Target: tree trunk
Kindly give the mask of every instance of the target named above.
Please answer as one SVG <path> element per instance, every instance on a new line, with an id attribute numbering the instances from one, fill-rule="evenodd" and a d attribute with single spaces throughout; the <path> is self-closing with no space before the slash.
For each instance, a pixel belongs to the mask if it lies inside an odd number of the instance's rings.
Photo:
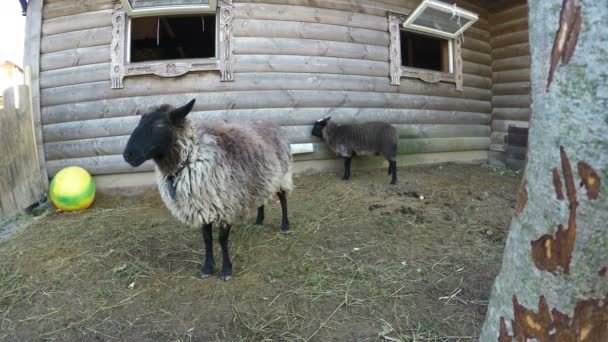
<path id="1" fill-rule="evenodd" d="M 501 270 L 495 281 L 480 341 L 524 341 L 531 338 L 540 341 L 608 341 L 608 86 L 608 0 L 577 2 L 573 0 L 531 0 L 529 4 L 529 27 L 531 54 L 532 115 L 530 128 L 527 166 L 507 241 Z"/>

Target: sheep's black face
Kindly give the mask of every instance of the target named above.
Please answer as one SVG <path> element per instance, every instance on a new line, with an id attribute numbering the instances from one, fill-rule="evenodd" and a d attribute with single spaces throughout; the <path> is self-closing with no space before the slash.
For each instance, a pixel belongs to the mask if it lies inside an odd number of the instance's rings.
<path id="1" fill-rule="evenodd" d="M 134 167 L 139 166 L 149 159 L 161 159 L 168 151 L 175 141 L 176 130 L 182 126 L 184 118 L 191 110 L 194 104 L 194 99 L 186 105 L 177 109 L 173 110 L 168 106 L 163 106 L 142 116 L 138 125 L 132 133 L 129 139 L 123 154 L 124 160 Z"/>
<path id="2" fill-rule="evenodd" d="M 313 136 L 321 138 L 323 137 L 323 130 L 329 121 L 331 117 L 326 117 L 328 118 L 321 119 L 315 122 L 313 129 L 311 133 Z"/>

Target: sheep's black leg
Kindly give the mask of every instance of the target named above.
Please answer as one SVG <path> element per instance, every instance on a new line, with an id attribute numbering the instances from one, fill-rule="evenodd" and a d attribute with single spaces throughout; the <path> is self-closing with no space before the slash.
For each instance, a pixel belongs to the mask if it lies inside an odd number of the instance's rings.
<path id="1" fill-rule="evenodd" d="M 282 190 L 276 194 L 278 195 L 280 202 L 282 211 L 282 215 L 281 230 L 286 233 L 289 229 L 289 223 L 287 211 L 287 204 L 286 191 Z"/>
<path id="2" fill-rule="evenodd" d="M 391 175 L 392 173 L 392 163 L 389 159 L 388 175 Z"/>
<path id="3" fill-rule="evenodd" d="M 263 225 L 264 217 L 264 205 L 263 205 L 259 207 L 258 206 L 256 222 L 254 223 L 257 225 Z"/>
<path id="4" fill-rule="evenodd" d="M 219 241 L 221 246 L 223 263 L 222 268 L 220 275 L 221 280 L 227 281 L 231 278 L 232 272 L 232 265 L 229 257 L 228 246 L 229 235 L 231 227 L 232 226 L 225 223 L 222 223 L 220 229 Z"/>
<path id="5" fill-rule="evenodd" d="M 348 180 L 350 177 L 350 168 L 352 157 L 344 157 L 344 174 L 342 178 L 342 180 Z"/>
<path id="6" fill-rule="evenodd" d="M 212 232 L 212 224 L 203 224 L 202 231 L 205 248 L 205 259 L 203 267 L 202 266 L 201 277 L 204 278 L 209 277 L 213 272 L 215 262 L 214 261 L 213 251 Z"/>
<path id="7" fill-rule="evenodd" d="M 396 184 L 397 180 L 397 174 L 396 161 L 389 161 L 390 164 L 392 169 L 392 179 L 390 184 Z"/>

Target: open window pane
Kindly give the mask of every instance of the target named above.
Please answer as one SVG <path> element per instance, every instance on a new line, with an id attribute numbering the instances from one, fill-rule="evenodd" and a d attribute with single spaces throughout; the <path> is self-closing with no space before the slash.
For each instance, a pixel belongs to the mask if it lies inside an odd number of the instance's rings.
<path id="1" fill-rule="evenodd" d="M 216 56 L 216 17 L 212 15 L 196 16 L 168 16 L 135 18 L 131 19 L 131 50 L 130 62 L 183 59 L 204 58 L 212 58 Z"/>
<path id="2" fill-rule="evenodd" d="M 157 7 L 178 6 L 195 6 L 199 5 L 204 6 L 209 6 L 209 0 L 181 0 L 177 1 L 167 0 L 129 0 L 131 7 L 136 10 L 143 8 Z"/>
<path id="3" fill-rule="evenodd" d="M 449 40 L 438 38 L 406 31 L 401 31 L 401 62 L 402 66 L 439 71 L 449 73 Z"/>
<path id="4" fill-rule="evenodd" d="M 417 7 L 405 21 L 402 26 L 407 29 L 447 38 L 454 38 L 465 30 L 475 22 L 478 18 L 477 14 L 463 9 L 454 5 L 439 1 L 433 0 L 423 0 L 421 4 Z"/>
<path id="5" fill-rule="evenodd" d="M 414 25 L 425 27 L 453 34 L 457 33 L 461 28 L 471 20 L 455 15 L 429 7 L 422 12 L 413 22 Z"/>

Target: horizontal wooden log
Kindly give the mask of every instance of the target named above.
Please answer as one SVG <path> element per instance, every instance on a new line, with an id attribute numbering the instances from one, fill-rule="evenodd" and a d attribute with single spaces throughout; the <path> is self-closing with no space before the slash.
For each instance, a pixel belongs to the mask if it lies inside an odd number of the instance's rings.
<path id="1" fill-rule="evenodd" d="M 352 75 L 373 76 L 381 77 L 389 75 L 389 65 L 385 62 L 342 58 L 274 55 L 237 55 L 235 58 L 235 72 L 242 72 L 256 73 L 263 72 L 271 72 L 292 73 L 296 72 L 309 73 L 340 74 Z"/>
<path id="2" fill-rule="evenodd" d="M 40 60 L 40 67 L 41 71 L 45 71 L 70 67 L 87 65 L 101 63 L 110 62 L 110 44 L 81 48 L 73 49 L 62 51 L 42 54 Z"/>
<path id="3" fill-rule="evenodd" d="M 530 82 L 514 82 L 512 83 L 502 83 L 494 84 L 492 90 L 494 95 L 530 95 Z"/>
<path id="4" fill-rule="evenodd" d="M 492 73 L 492 68 L 489 66 L 484 64 L 480 64 L 468 61 L 463 61 L 463 73 L 470 74 L 472 74 L 485 77 L 491 77 Z"/>
<path id="5" fill-rule="evenodd" d="M 234 12 L 234 19 L 243 19 L 277 20 L 315 23 L 337 25 L 361 28 L 380 31 L 388 31 L 388 24 L 386 17 L 335 10 L 311 7 L 273 4 L 238 4 Z"/>
<path id="6" fill-rule="evenodd" d="M 492 83 L 492 79 L 489 77 L 485 77 L 472 74 L 468 74 L 467 73 L 463 74 L 463 83 L 465 86 L 486 89 L 491 89 Z"/>
<path id="7" fill-rule="evenodd" d="M 397 154 L 401 155 L 425 153 L 442 152 L 470 151 L 477 150 L 487 150 L 489 147 L 489 137 L 464 137 L 462 138 L 445 138 L 423 139 L 400 139 Z M 299 154 L 294 156 L 294 161 L 332 159 L 337 158 L 336 154 L 328 149 L 325 143 L 313 143 L 314 149 L 313 153 Z"/>
<path id="8" fill-rule="evenodd" d="M 121 89 L 111 89 L 109 82 L 97 82 L 89 83 L 85 86 L 77 85 L 43 89 L 42 94 L 43 106 L 49 106 L 86 101 L 106 100 L 141 96 L 164 95 L 205 92 L 210 96 L 215 92 L 243 91 L 248 92 L 271 90 L 278 90 L 359 91 L 377 93 L 379 97 L 386 93 L 395 93 L 429 95 L 436 97 L 452 97 L 476 99 L 487 101 L 491 100 L 491 95 L 489 86 L 484 90 L 468 88 L 469 84 L 478 85 L 479 81 L 483 82 L 482 86 L 490 82 L 490 78 L 481 78 L 464 74 L 465 87 L 463 92 L 456 91 L 454 85 L 445 83 L 431 84 L 419 80 L 404 81 L 399 87 L 388 84 L 388 77 L 377 77 L 323 74 L 281 74 L 263 73 L 239 74 L 237 82 L 219 82 L 219 76 L 213 73 L 192 73 L 178 78 L 163 79 L 155 76 L 140 76 L 125 80 L 125 87 Z M 262 106 L 265 98 L 261 97 L 257 101 Z"/>
<path id="9" fill-rule="evenodd" d="M 462 46 L 464 48 L 474 51 L 487 54 L 490 54 L 492 48 L 489 42 L 487 42 L 470 37 L 465 37 Z"/>
<path id="10" fill-rule="evenodd" d="M 526 18 L 528 15 L 528 9 L 527 4 L 520 4 L 504 10 L 497 13 L 492 13 L 490 16 L 489 21 L 493 23 L 501 23 L 509 21 L 515 18 Z"/>
<path id="11" fill-rule="evenodd" d="M 491 36 L 490 31 L 488 31 L 471 26 L 464 32 L 465 39 L 468 37 L 474 38 L 484 42 L 489 43 L 490 41 Z"/>
<path id="12" fill-rule="evenodd" d="M 468 61 L 476 63 L 490 66 L 492 61 L 492 56 L 489 54 L 485 53 L 481 53 L 479 52 L 466 49 L 462 49 L 461 52 L 463 60 L 464 61 Z"/>
<path id="13" fill-rule="evenodd" d="M 512 125 L 519 127 L 523 127 L 525 128 L 529 127 L 529 123 L 526 121 L 503 120 L 493 120 L 491 126 L 492 124 L 492 132 L 508 132 L 508 128 L 511 124 Z"/>
<path id="14" fill-rule="evenodd" d="M 306 39 L 282 38 L 244 37 L 236 37 L 234 40 L 234 48 L 233 52 L 237 55 L 290 55 L 309 56 L 332 57 L 359 59 L 388 62 L 388 48 L 380 46 L 342 42 L 336 42 L 324 40 Z"/>
<path id="15" fill-rule="evenodd" d="M 492 99 L 492 104 L 494 108 L 529 108 L 531 101 L 530 95 L 495 95 Z"/>
<path id="16" fill-rule="evenodd" d="M 110 63 L 100 63 L 98 64 L 92 64 L 83 66 L 71 67 L 47 71 L 42 71 L 40 74 L 40 88 L 47 88 L 56 87 L 94 82 L 107 80 L 108 82 L 110 79 Z"/>
<path id="17" fill-rule="evenodd" d="M 383 46 L 388 47 L 389 40 L 389 36 L 388 32 L 356 28 L 334 25 L 311 23 L 294 22 L 277 20 L 271 21 L 266 20 L 236 19 L 233 22 L 233 31 L 235 37 L 262 37 L 285 38 L 315 39 L 356 43 Z"/>
<path id="18" fill-rule="evenodd" d="M 65 0 L 49 3 L 45 2 L 43 9 L 43 19 L 49 19 L 63 16 L 67 16 L 82 13 L 97 11 L 108 9 L 112 9 L 114 5 L 113 1 L 109 0 Z"/>
<path id="19" fill-rule="evenodd" d="M 81 30 L 101 27 L 112 26 L 111 18 L 112 18 L 112 9 L 105 9 L 107 10 L 96 11 L 60 17 L 44 20 L 42 24 L 42 35 L 45 36 Z"/>
<path id="20" fill-rule="evenodd" d="M 509 46 L 520 44 L 528 43 L 528 33 L 527 29 L 522 31 L 517 31 L 508 33 L 498 36 L 493 37 L 491 43 L 493 48 L 496 49 Z"/>
<path id="21" fill-rule="evenodd" d="M 67 106 L 44 107 L 43 111 L 45 118 L 64 111 L 69 115 L 75 112 L 80 116 L 89 116 L 91 112 L 96 112 L 101 116 L 109 112 L 120 112 L 126 115 L 132 115 L 163 103 L 182 104 L 192 99 L 196 99 L 195 110 L 202 110 L 273 108 L 306 107 L 344 107 L 369 108 L 422 109 L 460 111 L 490 113 L 492 105 L 487 101 L 432 96 L 401 94 L 340 91 L 279 90 L 281 91 L 250 91 L 207 93 L 188 93 L 177 95 L 142 96 L 115 100 L 99 100 L 87 102 L 77 101 Z"/>
<path id="22" fill-rule="evenodd" d="M 251 7 L 261 3 L 264 4 L 274 4 L 309 7 L 332 9 L 350 12 L 367 14 L 382 17 L 386 17 L 386 12 L 392 12 L 407 15 L 418 5 L 418 1 L 414 0 L 406 0 L 396 5 L 387 4 L 371 0 L 285 0 L 247 0 L 246 4 L 238 2 L 234 4 L 236 7 L 243 6 Z"/>
<path id="23" fill-rule="evenodd" d="M 125 147 L 129 137 L 130 132 L 134 129 L 136 122 L 128 127 L 119 127 L 113 132 L 120 131 L 125 131 L 127 135 L 112 136 L 89 138 L 83 138 L 76 140 L 45 142 L 45 153 L 48 160 L 53 160 L 99 156 L 106 155 L 121 154 Z M 483 125 L 395 125 L 400 134 L 401 138 L 409 139 L 455 138 L 468 138 L 475 137 L 486 138 L 490 133 L 490 127 Z M 320 142 L 319 138 L 311 136 L 312 126 L 289 126 L 284 128 L 291 144 L 303 143 Z M 63 136 L 63 138 L 75 137 L 74 131 L 70 136 Z M 87 133 L 88 132 L 80 130 L 77 134 Z M 195 122 L 203 121 L 199 119 Z"/>
<path id="24" fill-rule="evenodd" d="M 139 115 L 129 117 L 94 120 L 77 123 L 69 123 L 50 125 L 45 126 L 45 142 L 52 144 L 67 142 L 80 141 L 83 145 L 89 139 L 94 139 L 119 136 L 127 136 L 131 133 L 139 121 Z M 490 126 L 486 124 L 394 124 L 402 138 L 434 138 L 457 137 L 487 137 L 490 133 Z M 311 134 L 314 117 L 303 125 L 287 125 L 283 126 L 291 143 L 306 143 L 320 141 Z M 211 125 L 221 122 L 245 122 L 250 119 L 226 117 L 220 118 L 216 116 L 210 118 L 209 113 L 200 112 L 190 114 L 191 118 L 195 123 Z M 339 123 L 350 123 L 357 120 L 338 118 L 331 119 Z M 380 121 L 387 121 L 385 118 Z"/>
<path id="25" fill-rule="evenodd" d="M 232 121 L 239 122 L 258 119 L 263 115 L 265 120 L 272 121 L 285 126 L 310 125 L 320 118 L 331 116 L 336 122 L 349 123 L 376 121 L 384 121 L 399 125 L 404 125 L 416 127 L 421 126 L 437 125 L 439 127 L 416 131 L 415 134 L 422 134 L 427 137 L 430 131 L 441 129 L 435 134 L 455 136 L 459 131 L 468 136 L 489 135 L 484 127 L 489 125 L 490 118 L 489 114 L 424 110 L 407 110 L 372 108 L 357 109 L 351 108 L 279 108 L 275 109 L 237 110 L 193 112 L 189 115 L 195 120 L 206 122 Z M 43 127 L 44 142 L 51 142 L 111 136 L 129 135 L 139 121 L 140 116 L 126 116 L 100 119 L 49 124 Z M 469 125 L 474 127 L 464 128 Z"/>
<path id="26" fill-rule="evenodd" d="M 504 22 L 500 23 L 496 22 L 492 25 L 490 30 L 492 37 L 494 37 L 511 32 L 521 31 L 528 30 L 528 17 L 515 18 L 514 19 Z"/>
<path id="27" fill-rule="evenodd" d="M 531 63 L 531 59 L 529 55 L 525 56 L 521 56 L 509 58 L 501 59 L 497 59 L 492 62 L 492 71 L 496 72 L 500 71 L 504 71 L 518 69 L 530 68 Z"/>
<path id="28" fill-rule="evenodd" d="M 497 48 L 492 50 L 492 58 L 495 60 L 514 57 L 523 56 L 529 56 L 530 54 L 529 43 L 521 43 L 523 44 L 518 44 L 505 47 Z"/>
<path id="29" fill-rule="evenodd" d="M 41 54 L 72 49 L 108 44 L 110 44 L 112 37 L 112 26 L 103 27 L 63 33 L 47 36 L 43 36 L 41 39 Z"/>
<path id="30" fill-rule="evenodd" d="M 506 71 L 494 72 L 492 75 L 492 77 L 494 84 L 504 83 L 523 82 L 530 82 L 530 69 L 519 69 Z"/>
<path id="31" fill-rule="evenodd" d="M 492 108 L 492 118 L 495 119 L 509 120 L 518 121 L 529 121 L 530 117 L 530 108 Z"/>
<path id="32" fill-rule="evenodd" d="M 122 155 L 105 155 L 103 156 L 87 157 L 56 160 L 49 161 L 47 165 L 49 174 L 52 177 L 61 169 L 68 166 L 79 166 L 84 168 L 94 175 L 133 172 L 138 172 L 149 171 L 153 169 L 153 163 L 148 161 L 141 166 L 136 168 L 131 167 L 123 160 Z M 441 152 L 480 151 L 487 150 L 489 145 L 489 138 L 486 137 L 482 138 L 455 138 L 433 139 L 400 139 L 398 151 L 399 155 L 398 160 L 404 155 L 412 154 Z M 315 150 L 313 153 L 296 155 L 294 159 L 296 161 L 328 159 L 336 159 L 335 154 L 328 150 L 324 143 L 314 143 Z"/>

